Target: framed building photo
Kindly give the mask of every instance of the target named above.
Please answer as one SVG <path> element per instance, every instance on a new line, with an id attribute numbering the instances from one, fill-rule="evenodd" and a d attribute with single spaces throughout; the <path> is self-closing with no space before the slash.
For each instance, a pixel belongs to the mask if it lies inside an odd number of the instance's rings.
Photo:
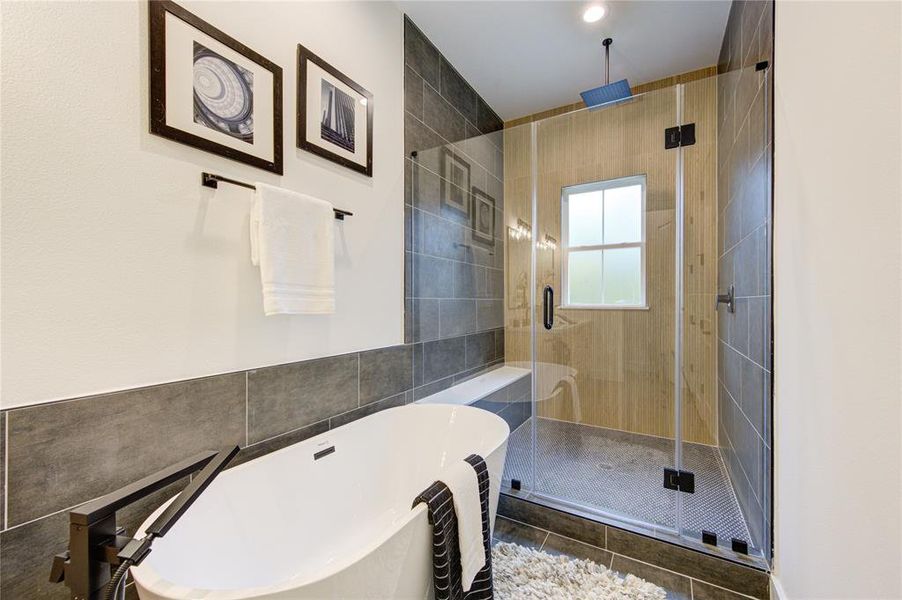
<path id="1" fill-rule="evenodd" d="M 297 146 L 336 163 L 371 177 L 373 172 L 373 95 L 306 48 L 298 44 Z"/>
<path id="2" fill-rule="evenodd" d="M 222 156 L 280 174 L 283 170 L 282 145 L 282 68 L 173 2 L 166 0 L 150 0 L 150 129 L 151 133 Z"/>
<path id="3" fill-rule="evenodd" d="M 494 247 L 495 213 L 495 200 L 483 191 L 473 186 L 472 195 L 471 227 L 473 231 L 472 236 L 474 240 L 485 246 L 490 247 Z"/>
<path id="4" fill-rule="evenodd" d="M 459 155 L 455 153 L 447 146 L 442 146 L 440 153 L 440 161 L 439 168 L 441 177 L 440 184 L 440 199 L 443 208 L 449 208 L 457 212 L 466 219 L 470 217 L 470 204 L 469 195 L 471 176 L 471 165 Z"/>

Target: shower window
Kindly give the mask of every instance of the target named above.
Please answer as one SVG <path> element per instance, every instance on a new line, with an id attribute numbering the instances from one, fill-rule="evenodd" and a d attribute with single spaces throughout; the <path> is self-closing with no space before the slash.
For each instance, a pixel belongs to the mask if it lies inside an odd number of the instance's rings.
<path id="1" fill-rule="evenodd" d="M 610 309 L 647 309 L 645 294 L 645 176 L 641 175 L 565 187 L 562 192 L 561 205 L 561 218 L 563 242 L 563 271 L 564 307 L 571 308 Z"/>

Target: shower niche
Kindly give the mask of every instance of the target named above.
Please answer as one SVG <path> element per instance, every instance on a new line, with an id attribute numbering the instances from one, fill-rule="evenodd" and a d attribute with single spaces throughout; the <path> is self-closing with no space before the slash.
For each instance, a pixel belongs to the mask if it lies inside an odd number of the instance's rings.
<path id="1" fill-rule="evenodd" d="M 581 109 L 504 129 L 505 362 L 533 369 L 531 416 L 511 433 L 502 490 L 513 495 L 685 545 L 766 566 L 770 556 L 770 226 L 769 69 L 760 65 L 642 93 L 595 110 Z M 718 295 L 734 290 L 733 304 L 718 303 Z"/>

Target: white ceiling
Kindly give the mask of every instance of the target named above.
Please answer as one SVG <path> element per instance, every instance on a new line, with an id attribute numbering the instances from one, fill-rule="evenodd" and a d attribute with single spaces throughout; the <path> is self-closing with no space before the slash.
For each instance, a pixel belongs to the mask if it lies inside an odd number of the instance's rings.
<path id="1" fill-rule="evenodd" d="M 505 121 L 580 100 L 578 92 L 602 85 L 604 74 L 602 39 L 609 36 L 615 40 L 611 48 L 611 81 L 627 78 L 632 86 L 716 64 L 730 6 L 729 0 L 602 0 L 596 2 L 544 1 L 488 1 L 402 0 L 399 5 Z M 588 24 L 581 19 L 584 9 L 595 2 L 607 7 L 607 15 L 599 22 Z"/>

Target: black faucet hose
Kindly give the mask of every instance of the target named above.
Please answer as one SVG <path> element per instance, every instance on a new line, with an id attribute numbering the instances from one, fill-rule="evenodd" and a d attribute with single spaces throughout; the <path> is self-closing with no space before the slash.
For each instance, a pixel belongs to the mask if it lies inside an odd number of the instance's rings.
<path id="1" fill-rule="evenodd" d="M 128 570 L 132 563 L 131 559 L 125 559 L 119 566 L 109 581 L 104 598 L 104 600 L 125 600 L 125 586 Z"/>

